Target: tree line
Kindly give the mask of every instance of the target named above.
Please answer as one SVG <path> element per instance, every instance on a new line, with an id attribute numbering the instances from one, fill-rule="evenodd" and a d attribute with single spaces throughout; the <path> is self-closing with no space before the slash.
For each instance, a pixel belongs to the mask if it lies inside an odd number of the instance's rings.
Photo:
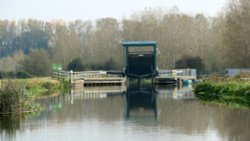
<path id="1" fill-rule="evenodd" d="M 47 22 L 33 19 L 14 21 L 4 20 L 0 20 L 0 71 L 7 72 L 24 72 L 28 75 L 43 76 L 49 75 L 51 71 L 51 66 L 53 63 L 60 64 L 66 69 L 86 70 L 97 69 L 105 69 L 107 70 L 114 69 L 118 70 L 123 68 L 123 49 L 120 42 L 126 40 L 132 41 L 143 40 L 152 40 L 157 41 L 160 53 L 158 56 L 158 66 L 160 69 L 187 68 L 196 68 L 201 69 L 207 72 L 221 72 L 227 67 L 231 67 L 246 68 L 250 67 L 250 1 L 246 0 L 230 0 L 223 11 L 215 17 L 207 17 L 202 14 L 190 15 L 180 12 L 177 8 L 167 11 L 159 9 L 147 9 L 138 13 L 132 14 L 130 17 L 119 20 L 112 18 L 102 18 L 95 21 L 84 21 L 80 20 L 70 21 L 56 20 Z M 190 63 L 182 63 L 184 62 L 192 62 Z"/>

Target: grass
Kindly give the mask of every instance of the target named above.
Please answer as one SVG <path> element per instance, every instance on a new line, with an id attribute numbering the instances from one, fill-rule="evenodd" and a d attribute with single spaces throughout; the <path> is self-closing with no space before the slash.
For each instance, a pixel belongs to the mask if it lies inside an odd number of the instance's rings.
<path id="1" fill-rule="evenodd" d="M 213 79 L 211 80 L 207 80 L 204 82 L 197 84 L 194 89 L 194 92 L 197 98 L 207 103 L 216 103 L 220 105 L 226 105 L 230 107 L 237 108 L 250 108 L 250 85 L 249 81 L 245 81 L 240 79 Z"/>
<path id="2" fill-rule="evenodd" d="M 32 98 L 37 98 L 45 96 L 48 96 L 57 93 L 59 94 L 60 90 L 62 87 L 60 82 L 56 80 L 53 80 L 49 78 L 34 78 L 30 79 L 21 79 L 17 80 L 19 81 L 26 84 L 26 88 L 28 91 L 34 97 Z"/>

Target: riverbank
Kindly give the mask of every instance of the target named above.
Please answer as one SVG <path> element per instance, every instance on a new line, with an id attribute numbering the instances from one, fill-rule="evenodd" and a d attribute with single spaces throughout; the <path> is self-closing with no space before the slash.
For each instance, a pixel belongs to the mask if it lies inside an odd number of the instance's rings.
<path id="1" fill-rule="evenodd" d="M 195 94 L 197 98 L 206 103 L 218 104 L 219 105 L 225 105 L 234 108 L 250 108 L 250 83 L 249 81 L 235 78 L 225 78 L 223 79 L 209 79 L 201 83 L 197 84 L 194 88 L 194 94 Z"/>
<path id="2" fill-rule="evenodd" d="M 53 95 L 58 95 L 63 88 L 63 83 L 57 80 L 53 80 L 50 78 L 32 78 L 28 79 L 11 79 L 1 80 L 0 91 L 0 114 L 17 114 L 30 112 L 42 110 L 42 106 L 36 103 L 35 100 L 40 98 L 47 97 Z"/>

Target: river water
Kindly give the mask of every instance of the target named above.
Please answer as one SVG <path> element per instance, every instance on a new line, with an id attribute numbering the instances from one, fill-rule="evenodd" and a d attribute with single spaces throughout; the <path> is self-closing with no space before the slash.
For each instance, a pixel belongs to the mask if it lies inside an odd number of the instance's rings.
<path id="1" fill-rule="evenodd" d="M 78 90 L 71 90 L 70 94 L 41 100 L 40 102 L 47 107 L 47 110 L 27 117 L 0 117 L 0 140 L 5 141 L 95 141 L 185 141 L 250 141 L 250 110 L 244 110 L 232 109 L 224 107 L 205 105 L 196 100 L 192 92 L 192 86 L 181 87 L 167 86 L 156 87 L 153 89 L 142 88 L 138 90 L 132 88 L 116 87 L 91 87 Z"/>

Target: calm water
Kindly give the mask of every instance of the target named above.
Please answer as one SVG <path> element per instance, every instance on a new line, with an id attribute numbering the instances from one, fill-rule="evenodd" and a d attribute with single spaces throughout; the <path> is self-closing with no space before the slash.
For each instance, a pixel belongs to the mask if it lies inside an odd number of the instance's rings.
<path id="1" fill-rule="evenodd" d="M 41 100 L 41 103 L 47 106 L 47 110 L 38 114 L 23 118 L 11 117 L 4 117 L 0 118 L 0 141 L 48 141 L 78 141 L 82 140 L 91 141 L 127 141 L 131 140 L 136 141 L 203 141 L 250 141 L 250 110 L 238 110 L 221 107 L 204 105 L 198 102 L 192 94 L 192 90 L 191 86 L 179 88 L 171 87 L 159 87 L 154 89 L 144 89 L 138 90 L 130 88 L 126 90 L 125 88 L 121 87 L 86 88 L 78 91 L 74 90 L 68 95 Z"/>

